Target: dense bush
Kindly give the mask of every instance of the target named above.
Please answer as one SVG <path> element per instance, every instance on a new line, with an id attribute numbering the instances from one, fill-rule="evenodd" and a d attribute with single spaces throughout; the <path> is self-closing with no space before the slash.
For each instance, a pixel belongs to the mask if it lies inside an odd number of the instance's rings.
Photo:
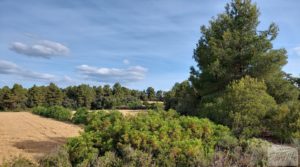
<path id="1" fill-rule="evenodd" d="M 34 108 L 33 107 L 32 113 L 46 117 L 51 118 L 53 118 L 62 121 L 70 121 L 72 117 L 72 112 L 70 110 L 60 106 L 44 107 L 39 106 Z"/>
<path id="2" fill-rule="evenodd" d="M 228 138 L 233 138 L 228 128 L 220 125 L 216 125 L 208 120 L 191 117 L 180 116 L 174 111 L 165 112 L 163 111 L 151 111 L 146 114 L 139 114 L 134 117 L 124 117 L 120 112 L 113 112 L 109 113 L 103 112 L 92 113 L 93 115 L 86 126 L 85 131 L 81 136 L 70 140 L 67 145 L 70 153 L 70 159 L 73 165 L 81 164 L 85 166 L 89 164 L 104 161 L 108 163 L 107 157 L 130 163 L 138 163 L 143 164 L 147 162 L 149 164 L 155 164 L 159 166 L 192 165 L 208 164 L 214 153 L 215 146 Z M 128 158 L 128 151 L 133 155 Z"/>
<path id="3" fill-rule="evenodd" d="M 273 111 L 268 114 L 269 119 L 267 124 L 274 137 L 278 139 L 282 142 L 287 142 L 291 143 L 292 141 L 296 139 L 300 139 L 300 103 L 296 101 L 280 105 L 277 110 Z"/>
<path id="4" fill-rule="evenodd" d="M 216 97 L 212 97 L 213 101 L 203 102 L 203 107 L 201 110 L 201 116 L 210 118 L 212 120 L 229 126 L 232 130 L 237 136 L 247 137 L 258 136 L 262 134 L 262 132 L 266 131 L 266 118 L 267 114 L 273 110 L 276 110 L 277 105 L 274 99 L 266 92 L 267 88 L 264 82 L 259 81 L 247 76 L 238 81 L 235 81 L 228 85 L 224 93 Z"/>
<path id="5" fill-rule="evenodd" d="M 64 147 L 62 147 L 52 152 L 41 159 L 39 161 L 39 166 L 44 167 L 72 167 L 72 166 L 69 159 L 69 155 L 66 148 Z"/>
<path id="6" fill-rule="evenodd" d="M 87 119 L 89 112 L 86 108 L 81 108 L 77 109 L 77 110 L 75 114 L 74 114 L 72 118 L 72 122 L 76 124 L 85 124 L 87 123 Z"/>

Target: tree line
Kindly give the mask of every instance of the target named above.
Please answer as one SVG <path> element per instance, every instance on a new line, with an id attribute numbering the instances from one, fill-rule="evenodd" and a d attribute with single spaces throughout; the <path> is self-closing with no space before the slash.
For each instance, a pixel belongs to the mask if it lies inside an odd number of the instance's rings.
<path id="1" fill-rule="evenodd" d="M 0 90 L 0 110 L 19 110 L 41 106 L 62 106 L 74 109 L 83 107 L 90 109 L 113 109 L 117 108 L 132 109 L 139 109 L 147 107 L 147 103 L 144 101 L 163 101 L 164 92 L 159 90 L 156 92 L 154 88 L 150 87 L 142 91 L 129 89 L 125 87 L 121 86 L 121 84 L 117 83 L 112 86 L 108 85 L 100 86 L 91 86 L 84 84 L 76 86 L 71 86 L 64 88 L 60 88 L 53 83 L 51 83 L 47 86 L 34 86 L 28 89 L 19 84 L 14 84 L 11 89 L 7 86 L 2 87 Z"/>

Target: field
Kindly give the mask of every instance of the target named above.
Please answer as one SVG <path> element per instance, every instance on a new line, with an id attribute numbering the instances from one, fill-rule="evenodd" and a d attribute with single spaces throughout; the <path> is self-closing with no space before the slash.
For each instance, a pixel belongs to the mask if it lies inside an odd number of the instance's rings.
<path id="1" fill-rule="evenodd" d="M 77 136 L 82 129 L 79 127 L 74 125 L 45 118 L 26 112 L 0 112 L 0 164 L 2 164 L 3 160 L 12 158 L 14 156 L 22 156 L 30 159 L 36 161 L 42 156 L 50 152 L 67 141 L 65 140 L 69 137 Z"/>

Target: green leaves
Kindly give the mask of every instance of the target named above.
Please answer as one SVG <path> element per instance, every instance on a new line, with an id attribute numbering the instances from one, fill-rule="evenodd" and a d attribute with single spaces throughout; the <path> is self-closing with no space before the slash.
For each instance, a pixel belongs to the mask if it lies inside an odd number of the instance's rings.
<path id="1" fill-rule="evenodd" d="M 90 158 L 81 158 L 87 155 L 76 154 L 80 152 L 86 152 L 83 150 L 90 150 L 97 149 L 100 157 L 105 155 L 108 152 L 115 152 L 121 160 L 126 160 L 126 155 L 123 154 L 125 148 L 129 147 L 134 150 L 147 153 L 157 165 L 167 165 L 169 162 L 175 165 L 184 164 L 191 164 L 194 159 L 203 162 L 209 160 L 213 154 L 216 144 L 224 138 L 231 136 L 229 129 L 220 125 L 216 125 L 207 119 L 199 119 L 195 117 L 190 117 L 180 116 L 174 111 L 149 111 L 149 113 L 139 114 L 133 117 L 125 117 L 117 112 L 107 113 L 109 112 L 101 112 L 93 113 L 86 127 L 85 133 L 77 139 L 73 139 L 68 145 L 70 145 L 70 155 L 74 155 L 72 162 L 76 164 Z"/>
<path id="2" fill-rule="evenodd" d="M 272 45 L 271 41 L 275 39 L 278 31 L 278 28 L 273 22 L 267 30 L 263 31 L 257 30 L 259 12 L 256 5 L 251 4 L 251 0 L 234 0 L 226 6 L 226 12 L 220 14 L 217 18 L 210 21 L 210 26 L 201 28 L 202 35 L 196 48 L 194 54 L 194 58 L 197 64 L 198 69 L 192 68 L 190 79 L 194 88 L 203 96 L 215 93 L 224 90 L 226 86 L 232 81 L 240 79 L 243 77 L 248 75 L 255 78 L 268 80 L 272 77 L 274 73 L 280 73 L 282 66 L 286 64 L 287 55 L 285 49 L 276 50 L 272 49 Z"/>

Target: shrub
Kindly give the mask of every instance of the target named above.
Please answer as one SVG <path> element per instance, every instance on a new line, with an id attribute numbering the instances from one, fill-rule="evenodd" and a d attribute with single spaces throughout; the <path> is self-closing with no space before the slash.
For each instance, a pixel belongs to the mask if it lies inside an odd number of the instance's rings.
<path id="1" fill-rule="evenodd" d="M 139 164 L 155 164 L 159 166 L 181 166 L 187 164 L 190 166 L 197 166 L 207 164 L 213 155 L 215 147 L 224 138 L 231 136 L 230 130 L 226 127 L 220 125 L 216 125 L 207 119 L 200 119 L 193 117 L 180 116 L 174 111 L 150 111 L 146 114 L 141 113 L 133 117 L 124 117 L 120 112 L 102 112 L 92 113 L 83 134 L 79 137 L 72 139 L 67 143 L 71 161 L 74 166 L 79 164 L 84 165 L 91 164 L 95 162 L 106 161 L 108 157 L 107 152 L 115 153 L 116 157 L 109 155 L 111 159 L 121 159 L 123 163 L 127 162 L 131 166 L 139 166 Z"/>
<path id="2" fill-rule="evenodd" d="M 62 147 L 60 148 L 48 155 L 47 155 L 44 157 L 39 161 L 39 165 L 42 167 L 72 167 L 72 166 L 69 159 L 69 155 L 66 148 L 64 147 Z"/>
<path id="3" fill-rule="evenodd" d="M 129 102 L 128 105 L 129 109 L 134 109 L 132 110 L 137 109 L 144 109 L 145 108 L 142 102 L 140 101 L 131 101 L 133 102 Z"/>
<path id="4" fill-rule="evenodd" d="M 46 117 L 53 118 L 62 121 L 70 121 L 72 116 L 72 112 L 69 110 L 63 107 L 59 106 L 45 107 L 39 107 L 41 106 L 33 108 L 32 113 Z"/>
<path id="5" fill-rule="evenodd" d="M 86 124 L 87 122 L 88 113 L 89 113 L 87 109 L 85 108 L 81 108 L 77 109 L 77 110 L 72 119 L 72 122 L 76 124 Z"/>
<path id="6" fill-rule="evenodd" d="M 36 167 L 38 166 L 31 161 L 23 157 L 13 157 L 15 158 L 11 158 L 13 159 L 9 161 L 6 161 L 2 164 L 0 164 L 0 167 Z"/>
<path id="7" fill-rule="evenodd" d="M 271 131 L 272 135 L 278 139 L 283 142 L 293 142 L 294 139 L 300 138 L 300 130 L 299 132 L 300 126 L 300 103 L 298 102 L 291 102 L 289 103 L 283 104 L 279 106 L 277 110 L 274 110 L 268 113 L 269 120 L 268 123 L 269 130 Z"/>
<path id="8" fill-rule="evenodd" d="M 201 117 L 207 117 L 219 123 L 229 126 L 236 135 L 240 137 L 251 137 L 260 136 L 266 129 L 266 118 L 267 114 L 273 110 L 276 110 L 277 105 L 273 97 L 272 97 L 266 92 L 267 88 L 264 82 L 259 81 L 256 79 L 246 76 L 240 80 L 232 82 L 226 89 L 224 93 L 216 95 L 212 97 L 207 97 L 203 102 L 201 112 Z"/>
<path id="9" fill-rule="evenodd" d="M 32 113 L 43 116 L 48 117 L 49 116 L 48 111 L 49 110 L 45 107 L 39 106 L 34 108 L 33 107 Z"/>
<path id="10" fill-rule="evenodd" d="M 218 150 L 215 154 L 210 166 L 216 167 L 220 167 L 243 166 L 267 166 L 267 148 L 271 145 L 267 141 L 259 139 L 254 138 L 250 138 L 252 139 L 238 141 L 234 146 L 232 145 L 229 150 L 224 149 Z"/>

